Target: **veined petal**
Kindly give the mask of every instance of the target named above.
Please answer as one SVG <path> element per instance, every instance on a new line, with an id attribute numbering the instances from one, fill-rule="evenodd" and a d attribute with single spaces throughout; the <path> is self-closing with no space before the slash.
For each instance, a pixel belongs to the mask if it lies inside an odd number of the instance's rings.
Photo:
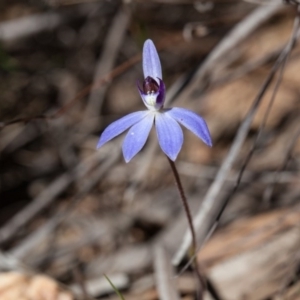
<path id="1" fill-rule="evenodd" d="M 140 112 L 135 112 L 127 115 L 109 125 L 103 132 L 97 145 L 97 149 L 99 148 L 107 142 L 109 141 L 123 132 L 133 125 L 140 121 L 148 115 L 150 113 L 147 111 L 138 111 Z"/>
<path id="2" fill-rule="evenodd" d="M 153 125 L 154 118 L 154 114 L 150 112 L 147 116 L 130 128 L 130 129 L 127 134 L 123 143 L 122 150 L 123 148 L 123 155 L 126 162 L 128 162 L 142 149 L 145 144 L 148 137 L 151 129 Z"/>
<path id="3" fill-rule="evenodd" d="M 165 114 L 173 118 L 192 132 L 198 137 L 207 145 L 211 147 L 212 143 L 210 135 L 209 130 L 206 123 L 203 118 L 198 115 L 192 111 L 186 109 L 180 108 L 176 108 L 176 107 L 165 111 Z"/>
<path id="4" fill-rule="evenodd" d="M 162 79 L 162 71 L 159 57 L 156 49 L 154 43 L 149 39 L 144 43 L 143 52 L 143 66 L 144 78 L 146 78 L 149 76 L 156 80 L 158 84 L 160 83 L 158 79 Z"/>
<path id="5" fill-rule="evenodd" d="M 183 135 L 182 130 L 179 124 L 171 117 L 164 113 L 157 113 L 155 118 L 155 122 L 156 128 L 159 144 L 164 153 L 172 160 L 175 161 L 183 143 Z"/>

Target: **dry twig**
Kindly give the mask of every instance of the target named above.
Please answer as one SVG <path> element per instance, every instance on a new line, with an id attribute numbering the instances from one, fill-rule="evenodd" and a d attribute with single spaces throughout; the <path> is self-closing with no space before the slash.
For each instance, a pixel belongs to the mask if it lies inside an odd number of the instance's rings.
<path id="1" fill-rule="evenodd" d="M 248 133 L 252 121 L 265 93 L 270 85 L 277 71 L 291 51 L 294 46 L 298 34 L 299 20 L 299 15 L 295 19 L 293 32 L 289 42 L 277 60 L 252 105 L 238 131 L 228 154 L 223 163 L 214 181 L 208 191 L 194 220 L 194 225 L 196 230 L 199 243 L 201 245 L 204 241 L 207 235 L 224 207 L 224 201 L 214 202 L 223 185 L 226 177 L 232 166 L 243 143 Z M 183 241 L 173 259 L 173 263 L 176 265 L 180 262 L 187 250 L 191 242 L 191 237 L 189 232 L 186 232 Z"/>

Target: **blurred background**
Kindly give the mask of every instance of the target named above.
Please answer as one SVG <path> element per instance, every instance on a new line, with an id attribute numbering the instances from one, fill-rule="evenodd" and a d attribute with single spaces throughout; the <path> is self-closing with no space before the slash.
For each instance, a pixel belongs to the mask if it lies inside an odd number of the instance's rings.
<path id="1" fill-rule="evenodd" d="M 0 300 L 22 300 L 119 299 L 103 275 L 107 275 L 127 300 L 196 299 L 197 284 L 191 268 L 182 272 L 186 259 L 175 269 L 171 267 L 171 259 L 178 250 L 188 226 L 168 162 L 158 146 L 155 131 L 151 132 L 146 147 L 127 165 L 121 154 L 122 135 L 96 151 L 96 147 L 100 134 L 107 125 L 128 113 L 145 109 L 135 84 L 143 79 L 141 57 L 143 42 L 149 38 L 153 40 L 160 55 L 167 92 L 167 106 L 177 106 L 192 109 L 206 119 L 214 144 L 210 149 L 191 133 L 184 130 L 185 141 L 176 163 L 194 215 L 198 214 L 202 203 L 236 140 L 249 110 L 257 98 L 279 55 L 292 37 L 294 21 L 294 38 L 298 38 L 297 1 L 268 1 L 214 0 L 203 1 L 189 0 L 32 0 L 28 1 L 13 0 L 0 2 Z M 300 299 L 300 212 L 299 208 L 300 120 L 300 49 L 296 44 L 259 100 L 240 144 L 212 202 L 217 214 L 223 203 L 227 204 L 215 231 L 206 241 L 197 255 L 201 271 L 217 291 L 218 297 L 206 292 L 205 299 Z M 233 190 L 243 167 L 244 172 L 237 190 Z"/>

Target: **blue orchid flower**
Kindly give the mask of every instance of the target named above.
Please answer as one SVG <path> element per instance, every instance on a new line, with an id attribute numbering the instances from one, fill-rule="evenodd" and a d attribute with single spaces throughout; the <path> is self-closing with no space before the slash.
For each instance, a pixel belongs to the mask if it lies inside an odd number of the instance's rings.
<path id="1" fill-rule="evenodd" d="M 138 89 L 141 97 L 148 110 L 135 112 L 127 115 L 109 125 L 103 132 L 98 143 L 97 148 L 99 148 L 112 139 L 129 129 L 129 130 L 124 140 L 122 148 L 125 161 L 128 162 L 142 149 L 146 142 L 153 124 L 155 124 L 159 145 L 164 153 L 173 161 L 175 161 L 183 143 L 183 133 L 179 123 L 192 132 L 204 142 L 207 146 L 213 146 L 208 128 L 204 119 L 192 111 L 182 108 L 175 107 L 173 108 L 164 108 L 165 92 L 165 86 L 162 80 L 162 71 L 159 57 L 155 47 L 152 41 L 148 39 L 144 44 L 143 51 L 143 65 L 144 79 L 142 87 L 138 84 Z"/>

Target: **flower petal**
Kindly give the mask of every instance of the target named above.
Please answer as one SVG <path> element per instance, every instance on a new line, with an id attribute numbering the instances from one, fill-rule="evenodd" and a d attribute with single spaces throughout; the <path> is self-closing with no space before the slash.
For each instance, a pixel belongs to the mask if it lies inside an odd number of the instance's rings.
<path id="1" fill-rule="evenodd" d="M 192 132 L 198 137 L 207 145 L 211 147 L 212 143 L 210 135 L 209 130 L 206 123 L 203 118 L 198 115 L 192 111 L 186 109 L 180 108 L 176 108 L 176 107 L 165 111 L 165 114 L 173 118 Z"/>
<path id="2" fill-rule="evenodd" d="M 159 144 L 164 153 L 172 160 L 175 161 L 183 143 L 183 135 L 182 130 L 179 124 L 171 117 L 164 113 L 157 113 L 155 118 L 155 122 L 156 128 Z"/>
<path id="3" fill-rule="evenodd" d="M 154 43 L 149 39 L 144 43 L 143 52 L 143 66 L 144 78 L 146 78 L 149 76 L 156 80 L 159 85 L 159 83 L 158 78 L 162 80 L 162 71 L 159 57 L 156 49 Z"/>
<path id="4" fill-rule="evenodd" d="M 165 98 L 165 86 L 164 82 L 160 79 L 159 78 L 160 85 L 159 83 L 159 88 L 158 95 L 156 101 L 156 106 L 160 108 L 163 106 Z"/>
<path id="5" fill-rule="evenodd" d="M 97 145 L 97 149 L 99 148 L 107 142 L 109 141 L 123 132 L 133 125 L 145 118 L 149 112 L 147 111 L 138 111 L 140 112 L 135 112 L 127 115 L 109 125 L 103 132 Z"/>
<path id="6" fill-rule="evenodd" d="M 142 149 L 145 144 L 148 137 L 151 129 L 153 125 L 154 118 L 154 114 L 153 113 L 149 113 L 146 117 L 133 126 L 131 127 L 126 136 L 122 147 L 123 151 L 123 155 L 125 160 L 127 163 Z"/>

